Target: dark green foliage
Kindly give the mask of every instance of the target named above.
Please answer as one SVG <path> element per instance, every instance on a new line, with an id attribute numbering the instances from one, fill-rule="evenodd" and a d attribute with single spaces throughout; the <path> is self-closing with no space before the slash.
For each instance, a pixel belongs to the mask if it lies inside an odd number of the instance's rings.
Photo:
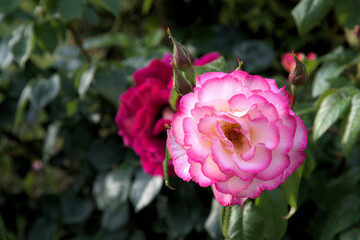
<path id="1" fill-rule="evenodd" d="M 87 0 L 0 0 L 0 240 L 84 240 L 207 239 L 260 239 L 330 239 L 358 239 L 360 223 L 360 102 L 359 43 L 352 29 L 359 24 L 359 0 L 288 1 L 206 0 L 155 1 Z M 315 52 L 320 57 L 315 61 L 304 61 L 309 75 L 309 82 L 298 90 L 294 111 L 303 119 L 309 133 L 305 163 L 277 189 L 265 192 L 256 200 L 246 200 L 243 207 L 235 206 L 223 208 L 214 200 L 211 188 L 203 188 L 170 176 L 169 181 L 175 190 L 165 187 L 162 177 L 151 177 L 142 171 L 139 157 L 129 148 L 125 147 L 114 121 L 119 105 L 119 96 L 134 84 L 131 74 L 137 69 L 146 66 L 149 61 L 171 51 L 171 43 L 165 32 L 166 26 L 197 57 L 211 51 L 218 51 L 224 56 L 205 66 L 195 67 L 195 76 L 210 71 L 229 71 L 238 68 L 238 60 L 243 61 L 241 68 L 254 74 L 276 79 L 279 86 L 290 86 L 280 64 L 280 56 L 287 51 Z M 170 102 L 175 107 L 177 94 Z"/>

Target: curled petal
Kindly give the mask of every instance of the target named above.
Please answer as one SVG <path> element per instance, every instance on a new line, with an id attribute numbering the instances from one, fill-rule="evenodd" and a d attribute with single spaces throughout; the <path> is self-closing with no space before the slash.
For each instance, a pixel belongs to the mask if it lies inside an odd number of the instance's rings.
<path id="1" fill-rule="evenodd" d="M 237 205 L 238 205 L 242 206 L 246 199 L 246 197 L 243 198 L 234 196 L 234 195 L 229 194 L 225 194 L 217 190 L 216 186 L 213 186 L 213 192 L 216 199 L 222 206 Z"/>
<path id="2" fill-rule="evenodd" d="M 224 182 L 215 182 L 214 184 L 216 187 L 218 191 L 222 192 L 222 193 L 235 195 L 245 190 L 249 187 L 252 182 L 253 181 L 243 181 L 240 179 L 236 177 L 233 177 Z"/>
<path id="3" fill-rule="evenodd" d="M 221 77 L 226 76 L 226 73 L 216 72 L 208 72 L 210 73 L 205 73 L 197 77 L 196 78 L 196 86 L 199 87 L 203 85 L 201 84 L 204 84 L 207 80 L 217 78 L 223 78 Z"/>
<path id="4" fill-rule="evenodd" d="M 236 72 L 232 72 L 231 75 L 238 79 L 242 81 L 244 86 L 247 86 L 250 90 L 263 90 L 261 91 L 271 90 L 271 87 L 268 80 L 256 75 L 250 75 L 247 73 L 243 71 L 234 71 Z M 273 84 L 273 83 L 274 82 L 270 83 Z"/>
<path id="5" fill-rule="evenodd" d="M 186 181 L 190 181 L 191 180 L 191 176 L 189 172 L 190 166 L 191 166 L 188 161 L 188 156 L 186 155 L 186 151 L 178 144 L 176 142 L 174 137 L 171 132 L 171 130 L 167 130 L 168 137 L 167 140 L 168 151 L 172 157 L 172 161 L 176 175 L 180 177 L 184 180 Z"/>
<path id="6" fill-rule="evenodd" d="M 210 153 L 209 150 L 209 144 L 201 139 L 201 135 L 198 131 L 194 122 L 191 118 L 188 117 L 183 120 L 183 128 L 185 136 L 184 137 L 184 145 L 188 147 L 187 153 L 188 157 L 194 161 L 202 163 L 201 162 L 204 160 L 208 157 Z"/>
<path id="7" fill-rule="evenodd" d="M 198 98 L 200 102 L 206 102 L 211 101 L 217 99 L 223 99 L 227 100 L 229 99 L 234 95 L 238 93 L 241 88 L 242 84 L 241 83 L 238 79 L 232 77 L 226 76 L 222 78 L 215 78 L 208 80 L 204 83 L 203 83 L 201 88 L 195 89 L 194 89 L 197 94 Z"/>
<path id="8" fill-rule="evenodd" d="M 196 162 L 192 162 L 190 159 L 191 165 L 189 171 L 193 181 L 197 183 L 202 187 L 207 187 L 213 184 L 214 182 L 215 181 L 207 177 L 203 174 L 201 164 L 200 164 Z"/>
<path id="9" fill-rule="evenodd" d="M 256 146 L 255 151 L 253 158 L 246 160 L 242 159 L 237 153 L 232 154 L 231 157 L 233 159 L 235 163 L 241 171 L 249 173 L 258 173 L 262 171 L 267 168 L 270 164 L 272 159 L 272 154 L 270 150 L 265 147 L 261 146 Z"/>

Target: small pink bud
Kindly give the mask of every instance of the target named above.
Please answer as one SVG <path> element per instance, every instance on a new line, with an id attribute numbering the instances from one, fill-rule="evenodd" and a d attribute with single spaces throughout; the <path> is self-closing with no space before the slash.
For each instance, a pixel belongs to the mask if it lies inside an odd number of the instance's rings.
<path id="1" fill-rule="evenodd" d="M 315 60 L 317 57 L 316 53 L 312 52 L 309 52 L 306 57 L 307 57 L 308 60 Z"/>
<path id="2" fill-rule="evenodd" d="M 39 171 L 43 168 L 43 164 L 41 160 L 36 160 L 32 162 L 32 169 L 35 171 Z"/>
<path id="3" fill-rule="evenodd" d="M 308 78 L 308 77 L 305 65 L 297 58 L 295 54 L 294 53 L 293 57 L 295 61 L 296 66 L 295 67 L 291 72 L 289 75 L 289 80 L 292 85 L 297 86 L 301 86 L 305 84 L 307 82 Z"/>
<path id="4" fill-rule="evenodd" d="M 295 54 L 297 58 L 301 61 L 305 58 L 305 56 L 304 54 L 300 52 L 301 53 L 294 53 L 288 52 L 284 54 L 283 55 L 281 60 L 281 64 L 285 71 L 289 72 L 289 73 L 295 68 L 296 64 L 294 59 L 292 55 L 293 54 Z"/>

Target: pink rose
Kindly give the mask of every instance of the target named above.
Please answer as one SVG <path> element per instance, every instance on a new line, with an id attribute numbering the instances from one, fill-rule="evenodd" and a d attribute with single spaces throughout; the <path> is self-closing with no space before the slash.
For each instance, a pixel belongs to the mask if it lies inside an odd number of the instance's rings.
<path id="1" fill-rule="evenodd" d="M 170 124 L 173 113 L 169 105 L 169 100 L 172 84 L 172 67 L 170 63 L 172 58 L 172 54 L 165 54 L 161 60 L 157 59 L 151 61 L 147 67 L 137 70 L 133 75 L 135 86 L 128 89 L 125 93 L 120 96 L 120 106 L 115 121 L 119 129 L 118 133 L 122 136 L 126 146 L 133 148 L 136 154 L 140 156 L 142 166 L 144 171 L 153 176 L 158 175 L 163 176 L 162 163 L 165 157 L 166 133 L 164 124 Z M 221 56 L 217 53 L 209 53 L 198 60 L 202 63 L 194 63 L 198 65 L 209 63 Z M 172 165 L 169 169 L 170 176 L 172 173 Z"/>
<path id="2" fill-rule="evenodd" d="M 296 64 L 294 59 L 290 52 L 288 52 L 282 55 L 281 64 L 285 71 L 290 72 L 288 73 L 292 72 L 293 69 L 295 69 Z M 313 52 L 308 53 L 305 58 L 305 54 L 301 52 L 297 53 L 294 53 L 299 60 L 302 61 L 306 58 L 309 60 L 315 60 L 317 57 L 317 55 Z"/>
<path id="3" fill-rule="evenodd" d="M 243 71 L 236 71 L 229 74 L 216 72 L 206 73 L 197 77 L 195 91 L 182 97 L 179 110 L 172 118 L 172 128 L 167 131 L 168 135 L 167 146 L 172 157 L 175 173 L 185 181 L 193 180 L 203 187 L 211 186 L 218 202 L 224 206 L 238 204 L 242 204 L 246 198 L 254 198 L 259 197 L 264 189 L 269 190 L 275 189 L 301 165 L 305 156 L 304 152 L 307 142 L 307 131 L 301 119 L 288 107 L 289 101 L 285 87 L 279 89 L 273 79 L 265 79 L 259 76 L 252 76 Z"/>

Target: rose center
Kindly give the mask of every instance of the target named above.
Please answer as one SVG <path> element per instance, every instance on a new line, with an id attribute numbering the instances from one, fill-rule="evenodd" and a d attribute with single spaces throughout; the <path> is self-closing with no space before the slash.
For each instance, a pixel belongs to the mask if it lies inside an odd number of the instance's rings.
<path id="1" fill-rule="evenodd" d="M 228 140 L 232 142 L 235 147 L 239 147 L 243 144 L 244 140 L 244 136 L 243 135 L 240 131 L 241 128 L 239 124 L 235 123 L 226 123 L 224 124 L 223 124 L 221 128 L 222 128 L 224 134 Z"/>

